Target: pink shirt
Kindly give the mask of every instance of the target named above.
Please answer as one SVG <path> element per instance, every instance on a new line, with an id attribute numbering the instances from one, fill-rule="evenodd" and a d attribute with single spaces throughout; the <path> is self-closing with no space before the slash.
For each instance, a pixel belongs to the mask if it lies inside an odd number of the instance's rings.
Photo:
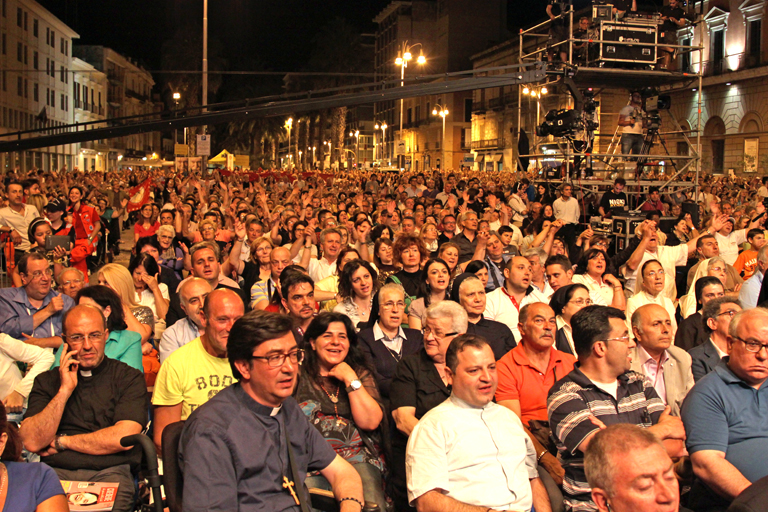
<path id="1" fill-rule="evenodd" d="M 667 401 L 666 389 L 663 372 L 663 365 L 669 356 L 665 350 L 662 356 L 660 362 L 658 362 L 647 353 L 642 346 L 638 344 L 637 349 L 637 353 L 640 360 L 643 361 L 643 373 L 649 378 L 652 383 L 654 388 L 659 396 L 666 405 Z"/>

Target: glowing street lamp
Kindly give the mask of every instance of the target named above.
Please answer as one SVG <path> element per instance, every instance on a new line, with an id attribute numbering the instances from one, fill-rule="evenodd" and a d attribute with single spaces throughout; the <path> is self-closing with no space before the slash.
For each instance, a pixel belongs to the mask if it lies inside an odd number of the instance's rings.
<path id="1" fill-rule="evenodd" d="M 448 109 L 438 103 L 433 110 L 431 115 L 440 116 L 442 119 L 442 135 L 441 139 L 442 159 L 442 169 L 446 169 L 445 134 L 446 118 L 449 113 Z"/>
<path id="2" fill-rule="evenodd" d="M 288 155 L 291 155 L 291 130 L 293 122 L 293 118 L 289 118 L 285 123 L 285 126 L 288 132 Z M 290 166 L 290 161 L 289 164 Z"/>
<path id="3" fill-rule="evenodd" d="M 387 158 L 386 151 L 387 146 L 386 139 L 386 129 L 389 127 L 385 121 L 380 124 L 378 123 L 375 124 L 375 129 L 377 130 L 382 129 L 382 141 L 380 144 L 381 149 L 379 158 L 383 160 Z"/>
<path id="4" fill-rule="evenodd" d="M 423 65 L 426 63 L 426 59 L 423 53 L 423 48 L 420 42 L 409 46 L 407 40 L 402 43 L 401 50 L 395 60 L 395 64 L 401 67 L 401 87 L 404 87 L 404 77 L 405 69 L 408 65 L 408 62 L 413 59 L 413 57 L 410 50 L 417 47 L 421 47 L 420 54 L 417 60 L 418 64 Z M 400 134 L 399 136 L 402 140 L 403 134 L 403 121 L 404 99 L 401 99 L 400 112 Z"/>
<path id="5" fill-rule="evenodd" d="M 359 162 L 358 158 L 359 152 L 359 137 L 360 133 L 359 130 L 355 130 L 354 132 L 350 132 L 350 137 L 356 137 L 356 142 L 355 163 L 355 167 L 359 169 Z"/>

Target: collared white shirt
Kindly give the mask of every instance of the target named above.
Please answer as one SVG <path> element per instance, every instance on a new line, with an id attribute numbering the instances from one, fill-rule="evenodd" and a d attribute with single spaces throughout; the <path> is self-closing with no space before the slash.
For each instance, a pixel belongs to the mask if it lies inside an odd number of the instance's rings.
<path id="1" fill-rule="evenodd" d="M 613 287 L 603 280 L 599 283 L 588 274 L 577 274 L 573 276 L 572 281 L 573 283 L 581 284 L 587 287 L 589 291 L 591 300 L 594 305 L 599 305 L 608 306 L 612 304 L 614 295 L 614 291 Z"/>
<path id="2" fill-rule="evenodd" d="M 659 362 L 657 361 L 647 353 L 647 352 L 639 343 L 637 346 L 637 355 L 642 363 L 643 373 L 648 377 L 661 400 L 667 405 L 667 396 L 663 370 L 663 365 L 669 357 L 665 349 Z"/>
<path id="3" fill-rule="evenodd" d="M 717 232 L 713 234 L 718 243 L 720 257 L 729 265 L 733 265 L 738 257 L 739 253 L 739 246 L 747 242 L 746 229 L 732 231 L 727 237 Z"/>
<path id="4" fill-rule="evenodd" d="M 531 286 L 538 292 L 542 295 L 546 297 L 548 303 L 554 293 L 554 291 L 549 284 L 545 278 L 544 282 L 544 286 L 543 290 L 538 287 L 535 283 L 531 283 Z"/>
<path id="5" fill-rule="evenodd" d="M 634 339 L 631 323 L 631 318 L 634 312 L 643 305 L 650 304 L 656 304 L 665 308 L 670 318 L 672 326 L 671 336 L 674 338 L 677 328 L 677 324 L 675 318 L 675 307 L 671 300 L 664 296 L 663 292 L 654 297 L 644 290 L 627 299 L 626 316 L 629 333 L 630 338 Z"/>
<path id="6" fill-rule="evenodd" d="M 709 341 L 715 349 L 717 352 L 720 359 L 729 355 L 725 352 L 721 350 L 715 342 L 710 338 Z"/>
<path id="7" fill-rule="evenodd" d="M 452 394 L 447 400 L 427 413 L 418 423 L 409 438 L 406 453 L 406 469 L 409 501 L 412 505 L 414 500 L 430 491 L 438 489 L 451 498 L 463 503 L 500 510 L 531 510 L 532 504 L 531 479 L 538 477 L 536 454 L 532 443 L 523 429 L 520 419 L 510 410 L 492 402 L 482 407 L 472 406 Z"/>
<path id="8" fill-rule="evenodd" d="M 373 328 L 374 340 L 380 342 L 389 350 L 397 354 L 402 354 L 402 345 L 406 338 L 402 325 L 398 327 L 398 332 L 393 339 L 389 339 L 380 326 L 379 321 L 376 321 Z"/>
<path id="9" fill-rule="evenodd" d="M 308 273 L 315 283 L 336 273 L 336 261 L 330 262 L 324 257 L 320 259 L 310 259 L 308 270 Z"/>
<path id="10" fill-rule="evenodd" d="M 556 320 L 556 326 L 558 330 L 562 329 L 566 336 L 568 343 L 571 348 L 573 354 L 577 354 L 575 347 L 571 325 L 567 324 L 561 315 L 557 315 Z"/>
<path id="11" fill-rule="evenodd" d="M 635 270 L 631 272 L 625 271 L 626 282 L 625 286 L 627 290 L 634 293 L 637 285 L 637 277 L 644 263 L 650 260 L 656 259 L 660 262 L 665 272 L 665 284 L 662 294 L 673 301 L 677 296 L 675 281 L 676 266 L 686 266 L 688 258 L 688 249 L 686 244 L 682 244 L 677 246 L 668 246 L 658 245 L 656 253 L 645 251 L 640 262 Z"/>
<path id="12" fill-rule="evenodd" d="M 520 340 L 521 336 L 518 327 L 519 309 L 528 304 L 540 302 L 549 304 L 549 299 L 536 289 L 532 287 L 530 292 L 520 301 L 519 308 L 514 305 L 511 297 L 506 291 L 505 287 L 501 286 L 486 295 L 486 308 L 484 312 L 485 319 L 494 320 L 506 324 L 514 334 L 516 340 Z"/>
<path id="13" fill-rule="evenodd" d="M 522 198 L 518 194 L 513 194 L 508 202 L 513 211 L 512 218 L 511 220 L 514 222 L 522 222 L 525 217 L 523 213 L 527 208 Z"/>
<path id="14" fill-rule="evenodd" d="M 580 207 L 577 199 L 573 197 L 568 198 L 567 200 L 562 197 L 560 197 L 553 202 L 553 210 L 555 218 L 559 220 L 563 220 L 566 224 L 578 224 L 580 215 Z"/>
<path id="15" fill-rule="evenodd" d="M 21 213 L 15 211 L 9 206 L 0 209 L 0 226 L 8 226 L 18 232 L 23 242 L 15 248 L 26 252 L 30 246 L 30 241 L 28 237 L 28 229 L 32 220 L 41 216 L 36 207 L 28 204 L 22 204 L 23 208 Z"/>

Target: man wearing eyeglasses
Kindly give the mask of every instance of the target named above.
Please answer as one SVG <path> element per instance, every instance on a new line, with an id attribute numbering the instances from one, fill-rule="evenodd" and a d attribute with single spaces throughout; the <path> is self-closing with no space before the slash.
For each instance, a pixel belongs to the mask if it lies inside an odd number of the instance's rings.
<path id="1" fill-rule="evenodd" d="M 201 336 L 174 351 L 163 363 L 158 374 L 152 400 L 155 407 L 154 441 L 159 451 L 161 447 L 162 433 L 166 426 L 177 421 L 186 420 L 192 412 L 233 382 L 232 370 L 227 359 L 228 341 L 233 324 L 244 314 L 244 305 L 238 294 L 228 289 L 219 289 L 211 292 L 207 295 L 200 320 L 205 331 Z"/>
<path id="2" fill-rule="evenodd" d="M 689 354 L 692 359 L 692 371 L 695 383 L 715 369 L 723 357 L 728 357 L 728 347 L 727 342 L 729 326 L 734 315 L 742 310 L 739 300 L 729 296 L 722 296 L 708 301 L 702 309 L 699 321 L 703 323 L 703 328 L 708 337 L 707 341 L 689 350 Z"/>
<path id="3" fill-rule="evenodd" d="M 63 314 L 74 306 L 74 301 L 68 296 L 52 290 L 53 271 L 46 257 L 39 253 L 33 252 L 23 256 L 19 262 L 18 267 L 23 286 L 19 288 L 0 288 L 0 331 L 12 337 L 40 347 L 52 349 L 57 348 L 62 344 L 62 322 Z"/>
<path id="4" fill-rule="evenodd" d="M 584 455 L 594 434 L 607 425 L 622 423 L 631 423 L 646 428 L 663 441 L 670 457 L 679 457 L 685 454 L 684 446 L 685 432 L 681 420 L 670 415 L 670 408 L 661 400 L 649 380 L 641 374 L 631 371 L 631 350 L 636 345 L 630 338 L 624 313 L 617 309 L 604 306 L 587 306 L 571 317 L 575 347 L 579 365 L 552 387 L 547 400 L 549 423 L 557 444 L 558 458 L 565 471 L 563 487 L 566 509 L 589 511 L 598 510 L 591 497 L 584 469 Z"/>
<path id="5" fill-rule="evenodd" d="M 679 416 L 683 400 L 694 384 L 691 366 L 691 356 L 684 350 L 672 345 L 674 338 L 671 320 L 667 311 L 657 304 L 648 304 L 637 309 L 631 317 L 631 323 L 636 343 L 630 354 L 632 362 L 631 370 L 646 375 L 651 381 L 655 390 L 664 403 L 670 407 L 672 416 Z"/>
<path id="6" fill-rule="evenodd" d="M 141 456 L 139 449 L 124 448 L 120 443 L 120 438 L 140 433 L 147 422 L 146 385 L 142 372 L 120 361 L 106 357 L 104 352 L 109 333 L 103 313 L 91 305 L 78 305 L 69 310 L 63 320 L 66 349 L 62 354 L 60 366 L 37 376 L 29 397 L 29 404 L 20 432 L 25 448 L 40 455 L 42 461 L 55 469 L 61 480 L 93 482 L 119 482 L 113 512 L 127 512 L 132 510 L 134 494 L 134 479 L 130 470 L 139 464 Z"/>
<path id="7" fill-rule="evenodd" d="M 697 510 L 717 506 L 724 510 L 732 500 L 753 483 L 768 474 L 768 410 L 765 405 L 768 398 L 768 386 L 764 385 L 768 375 L 768 310 L 760 307 L 737 312 L 730 322 L 727 339 L 728 357 L 724 357 L 711 373 L 700 379 L 690 392 L 683 405 L 682 416 L 688 437 L 686 442 L 696 478 L 691 494 L 690 508 Z"/>
<path id="8" fill-rule="evenodd" d="M 287 316 L 263 311 L 252 311 L 238 320 L 231 329 L 227 356 L 237 383 L 223 390 L 191 414 L 182 433 L 179 457 L 184 476 L 183 507 L 185 512 L 200 512 L 212 510 L 254 510 L 299 511 L 299 502 L 306 503 L 308 499 L 304 482 L 308 472 L 319 471 L 329 482 L 342 512 L 360 512 L 363 501 L 363 491 L 360 477 L 350 464 L 336 454 L 329 444 L 309 422 L 292 395 L 297 381 L 299 365 L 304 356 L 292 334 L 293 321 Z"/>

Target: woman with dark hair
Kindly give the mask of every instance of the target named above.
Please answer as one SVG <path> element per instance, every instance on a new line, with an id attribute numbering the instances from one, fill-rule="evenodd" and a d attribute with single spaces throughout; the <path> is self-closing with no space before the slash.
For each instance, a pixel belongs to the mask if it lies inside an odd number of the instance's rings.
<path id="1" fill-rule="evenodd" d="M 54 470 L 44 463 L 24 462 L 21 456 L 23 446 L 16 427 L 8 422 L 5 408 L 0 402 L 0 450 L 2 462 L 0 462 L 0 508 L 7 511 L 22 512 L 69 512 L 69 507 L 60 481 Z"/>
<path id="2" fill-rule="evenodd" d="M 88 305 L 100 309 L 106 320 L 106 327 L 109 332 L 109 337 L 106 342 L 104 350 L 106 357 L 121 361 L 143 372 L 141 335 L 128 329 L 123 306 L 120 298 L 115 291 L 104 285 L 93 285 L 82 289 L 78 294 L 75 301 L 78 305 Z M 58 366 L 64 344 L 62 344 L 56 352 L 54 367 Z"/>
<path id="3" fill-rule="evenodd" d="M 372 228 L 370 236 L 371 240 L 377 240 L 381 238 L 386 238 L 394 241 L 394 233 L 392 229 L 388 226 L 384 224 L 379 224 L 373 228 Z"/>
<path id="4" fill-rule="evenodd" d="M 154 220 L 153 204 L 148 202 L 141 207 L 138 220 L 134 227 L 134 244 L 138 241 L 139 238 L 155 235 L 160 226 L 159 221 Z"/>
<path id="5" fill-rule="evenodd" d="M 590 248 L 583 255 L 578 265 L 572 280 L 575 283 L 583 284 L 592 292 L 600 295 L 604 303 L 622 310 L 626 309 L 626 299 L 622 285 L 609 267 L 610 261 L 605 251 L 600 248 Z"/>
<path id="6" fill-rule="evenodd" d="M 394 264 L 393 253 L 393 241 L 387 238 L 380 238 L 375 241 L 373 252 L 373 260 L 378 272 L 378 277 L 379 285 L 382 286 L 386 281 L 388 277 L 398 271 L 400 269 Z"/>
<path id="7" fill-rule="evenodd" d="M 423 277 L 420 286 L 418 298 L 412 302 L 408 312 L 408 327 L 412 329 L 422 330 L 422 318 L 426 308 L 435 303 L 448 299 L 449 285 L 451 281 L 450 270 L 447 263 L 438 257 L 427 261 L 422 272 Z"/>
<path id="8" fill-rule="evenodd" d="M 704 326 L 702 314 L 702 309 L 706 303 L 716 298 L 720 298 L 725 296 L 725 290 L 720 278 L 713 276 L 704 276 L 695 281 L 696 312 L 681 321 L 675 336 L 675 345 L 688 351 L 696 346 L 706 343 L 709 339 L 709 334 Z"/>
<path id="9" fill-rule="evenodd" d="M 382 442 L 386 437 L 384 415 L 375 381 L 374 374 L 359 346 L 357 336 L 351 320 L 343 314 L 323 312 L 313 319 L 307 329 L 304 339 L 307 350 L 294 396 L 311 423 L 328 441 L 337 453 L 354 467 L 362 479 L 365 501 L 377 503 L 382 511 L 387 509 L 383 486 L 385 467 Z M 330 484 L 320 475 L 312 472 L 306 481 L 307 486 L 330 490 Z"/>
<path id="10" fill-rule="evenodd" d="M 342 300 L 334 307 L 333 312 L 344 314 L 350 318 L 357 332 L 361 329 L 361 325 L 369 321 L 373 297 L 377 290 L 377 274 L 369 262 L 359 259 L 354 259 L 345 265 L 339 277 L 338 294 Z"/>
<path id="11" fill-rule="evenodd" d="M 476 275 L 480 280 L 485 288 L 487 289 L 488 283 L 489 278 L 488 267 L 484 261 L 478 260 L 474 260 L 469 262 L 465 270 L 466 273 L 470 273 Z"/>
<path id="12" fill-rule="evenodd" d="M 348 246 L 341 249 L 337 257 L 337 262 L 336 271 L 331 275 L 315 283 L 315 299 L 319 302 L 323 303 L 323 306 L 326 311 L 331 311 L 336 305 L 342 297 L 339 297 L 339 286 L 340 276 L 346 264 L 361 257 L 357 249 Z"/>
<path id="13" fill-rule="evenodd" d="M 395 264 L 399 264 L 403 269 L 391 275 L 387 281 L 402 285 L 406 293 L 406 301 L 407 307 L 418 295 L 419 287 L 423 278 L 422 276 L 421 263 L 427 259 L 428 255 L 426 248 L 422 240 L 417 236 L 409 234 L 403 234 L 395 240 L 393 248 L 393 256 Z"/>
<path id="14" fill-rule="evenodd" d="M 571 325 L 571 319 L 574 314 L 592 303 L 589 290 L 584 284 L 571 284 L 559 288 L 553 295 L 550 301 L 550 306 L 553 310 L 556 316 L 557 330 L 555 342 L 555 348 L 561 351 L 575 356 L 576 354 Z"/>
<path id="15" fill-rule="evenodd" d="M 155 339 L 159 339 L 165 328 L 164 324 L 170 301 L 168 287 L 163 283 L 159 283 L 160 273 L 159 265 L 152 255 L 145 253 L 140 253 L 132 258 L 128 267 L 132 277 L 136 295 L 136 302 L 140 305 L 148 307 L 153 311 L 155 323 Z"/>

